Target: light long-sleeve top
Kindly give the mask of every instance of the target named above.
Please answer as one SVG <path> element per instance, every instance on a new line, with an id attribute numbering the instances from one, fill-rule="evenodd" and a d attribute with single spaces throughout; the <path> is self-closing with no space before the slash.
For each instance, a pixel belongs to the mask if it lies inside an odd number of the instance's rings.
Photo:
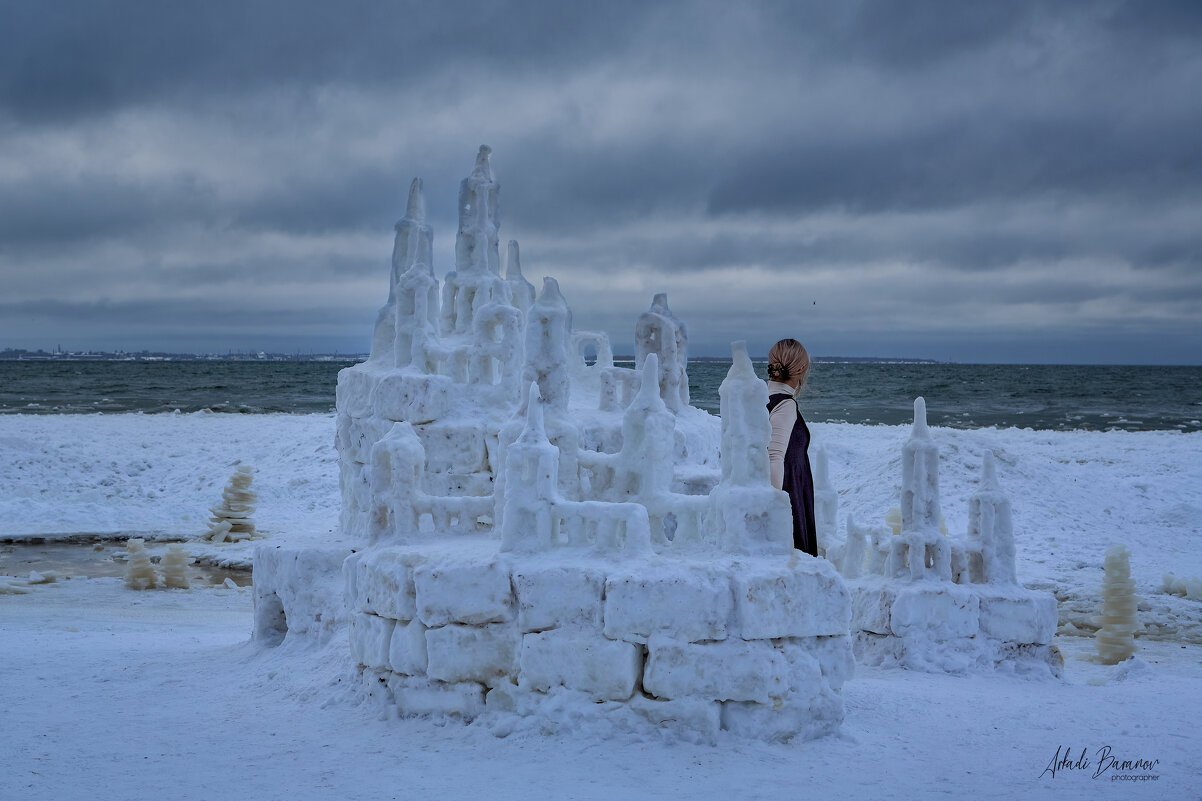
<path id="1" fill-rule="evenodd" d="M 794 426 L 799 415 L 798 404 L 785 401 L 777 405 L 770 415 L 772 433 L 768 446 L 771 484 L 777 489 L 782 489 L 784 477 L 784 458 Z M 768 395 L 785 394 L 795 398 L 797 390 L 784 383 L 770 380 L 767 383 Z"/>

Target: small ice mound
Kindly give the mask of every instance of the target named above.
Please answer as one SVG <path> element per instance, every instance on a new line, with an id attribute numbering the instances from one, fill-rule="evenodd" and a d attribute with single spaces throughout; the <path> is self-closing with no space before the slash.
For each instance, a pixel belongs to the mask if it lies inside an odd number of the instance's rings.
<path id="1" fill-rule="evenodd" d="M 31 585 L 54 583 L 57 579 L 57 574 L 53 571 L 37 572 L 39 571 L 31 571 L 28 577 L 28 583 Z"/>
<path id="2" fill-rule="evenodd" d="M 1135 656 L 1131 656 L 1115 665 L 1115 670 L 1104 676 L 1096 676 L 1088 680 L 1087 684 L 1094 686 L 1102 686 L 1117 682 L 1150 678 L 1153 674 L 1153 669 L 1147 662 Z"/>
<path id="3" fill-rule="evenodd" d="M 1202 578 L 1197 577 L 1189 578 L 1180 578 L 1172 573 L 1166 573 L 1163 578 L 1162 591 L 1166 594 L 1194 600 L 1202 601 Z"/>
<path id="4" fill-rule="evenodd" d="M 150 589 L 156 586 L 157 579 L 156 574 L 148 553 L 145 549 L 145 541 L 139 537 L 128 541 L 126 545 L 127 559 L 127 566 L 125 578 L 126 586 L 131 589 L 140 590 Z"/>
<path id="5" fill-rule="evenodd" d="M 210 509 L 211 528 L 203 535 L 203 539 L 218 543 L 235 542 L 258 538 L 252 516 L 255 510 L 257 501 L 257 493 L 250 489 L 253 478 L 253 469 L 248 465 L 239 465 L 222 494 L 222 503 Z"/>

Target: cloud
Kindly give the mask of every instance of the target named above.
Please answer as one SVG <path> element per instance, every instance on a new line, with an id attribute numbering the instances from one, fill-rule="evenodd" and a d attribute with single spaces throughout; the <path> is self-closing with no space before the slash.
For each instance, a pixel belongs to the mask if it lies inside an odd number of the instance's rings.
<path id="1" fill-rule="evenodd" d="M 1189 343 L 1202 339 L 1193 309 L 1202 270 L 1202 152 L 1194 141 L 1202 122 L 1202 16 L 1196 3 L 891 3 L 442 3 L 436 4 L 220 2 L 191 5 L 80 2 L 20 5 L 0 33 L 0 269 L 7 312 L 0 320 L 0 346 L 21 338 L 121 336 L 221 344 L 227 336 L 365 342 L 384 294 L 392 232 L 412 176 L 425 178 L 439 275 L 452 267 L 456 188 L 481 142 L 491 144 L 502 189 L 502 239 L 520 238 L 527 276 L 558 275 L 581 327 L 606 328 L 620 344 L 654 291 L 667 290 L 700 348 L 722 349 L 733 338 L 766 343 L 799 326 L 823 348 L 896 355 L 948 341 L 962 353 L 1030 355 L 1027 336 L 1077 343 L 1063 352 L 1086 354 L 1105 329 Z"/>

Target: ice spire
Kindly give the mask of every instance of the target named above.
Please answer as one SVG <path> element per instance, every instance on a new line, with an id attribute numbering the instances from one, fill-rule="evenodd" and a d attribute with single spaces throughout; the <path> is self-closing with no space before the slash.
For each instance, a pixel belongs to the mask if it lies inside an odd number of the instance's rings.
<path id="1" fill-rule="evenodd" d="M 1011 507 L 1008 500 L 1001 490 L 997 478 L 993 451 L 986 450 L 983 458 L 982 475 L 978 491 L 970 497 L 967 535 L 970 541 L 980 542 L 982 575 L 971 575 L 972 580 L 996 584 L 1013 584 L 1017 583 Z"/>
<path id="2" fill-rule="evenodd" d="M 938 533 L 941 523 L 938 474 L 938 447 L 932 438 L 927 424 L 925 400 L 920 396 L 914 400 L 914 419 L 910 439 L 903 448 L 903 467 L 901 508 L 902 516 L 902 531 L 929 530 Z"/>
<path id="3" fill-rule="evenodd" d="M 501 550 L 531 552 L 546 550 L 552 546 L 552 526 L 551 505 L 559 498 L 557 488 L 560 455 L 558 449 L 548 441 L 544 425 L 542 400 L 536 382 L 530 382 L 526 397 L 525 427 L 517 440 L 510 444 L 506 452 L 506 482 L 504 508 L 501 525 Z"/>
<path id="4" fill-rule="evenodd" d="M 550 407 L 560 410 L 566 410 L 570 391 L 568 368 L 568 344 L 570 337 L 570 313 L 555 278 L 546 277 L 540 294 L 528 313 L 525 344 L 526 364 L 523 376 L 525 380 L 537 382 L 541 396 Z"/>
<path id="5" fill-rule="evenodd" d="M 998 481 L 996 475 L 995 458 L 992 450 L 986 450 L 983 458 L 982 475 L 980 487 L 982 491 L 995 491 L 999 490 Z"/>
<path id="6" fill-rule="evenodd" d="M 771 431 L 766 407 L 767 391 L 764 383 L 756 375 L 747 351 L 745 341 L 732 342 L 732 364 L 719 389 L 722 426 L 721 447 L 722 481 L 739 486 L 757 486 L 769 483 L 769 468 L 767 446 Z"/>
<path id="7" fill-rule="evenodd" d="M 537 444 L 548 442 L 545 429 L 543 410 L 543 401 L 536 382 L 531 382 L 527 394 L 527 408 L 525 425 L 517 441 L 529 444 Z"/>
<path id="8" fill-rule="evenodd" d="M 432 227 L 426 223 L 422 178 L 414 178 L 410 187 L 405 215 L 396 223 L 388 299 L 378 314 L 373 336 L 370 361 L 402 365 L 410 363 L 411 357 L 406 344 L 401 354 L 395 352 L 398 330 L 425 329 L 428 324 L 425 320 L 416 323 L 407 319 L 398 319 L 398 314 L 407 315 L 412 312 L 411 304 L 398 304 L 405 275 L 418 265 L 422 265 L 420 272 L 429 274 L 434 283 L 433 306 L 429 311 L 431 321 L 438 317 L 437 281 L 432 278 Z M 411 334 L 402 334 L 401 339 L 411 340 Z"/>
<path id="9" fill-rule="evenodd" d="M 417 177 L 412 181 L 407 204 L 405 218 L 419 222 L 425 222 L 426 213 L 423 189 L 423 182 L 421 178 Z"/>
<path id="10" fill-rule="evenodd" d="M 522 312 L 527 312 L 533 303 L 535 294 L 533 285 L 524 278 L 521 267 L 519 245 L 518 240 L 509 240 L 508 247 L 505 278 L 506 284 L 510 287 L 512 304 Z"/>
<path id="11" fill-rule="evenodd" d="M 689 404 L 689 392 L 686 368 L 688 343 L 687 329 L 683 322 L 675 317 L 668 306 L 666 293 L 658 293 L 653 296 L 652 306 L 637 320 L 635 334 L 636 366 L 641 366 L 648 354 L 654 352 L 659 356 L 661 395 L 670 411 L 676 413 Z"/>
<path id="12" fill-rule="evenodd" d="M 499 228 L 498 205 L 499 186 L 494 177 L 490 162 L 491 147 L 482 144 L 471 174 L 461 182 L 459 193 L 459 227 L 456 243 L 456 271 L 462 277 L 473 274 L 491 273 L 499 276 L 498 232 Z"/>
<path id="13" fill-rule="evenodd" d="M 830 479 L 828 456 L 825 448 L 820 446 L 815 450 L 813 466 L 813 480 L 815 503 L 816 540 L 821 554 L 833 540 L 837 527 L 838 495 Z"/>

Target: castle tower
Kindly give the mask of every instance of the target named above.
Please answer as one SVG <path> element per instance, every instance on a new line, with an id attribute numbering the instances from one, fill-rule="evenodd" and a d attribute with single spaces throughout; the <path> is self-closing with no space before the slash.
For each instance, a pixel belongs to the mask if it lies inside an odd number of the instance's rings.
<path id="1" fill-rule="evenodd" d="M 659 375 L 658 356 L 650 352 L 643 366 L 641 388 L 623 415 L 621 458 L 614 484 L 619 493 L 628 497 L 648 499 L 664 496 L 670 491 L 674 464 L 673 454 L 675 421 L 660 396 L 658 380 Z M 616 500 L 627 500 L 625 496 Z"/>
<path id="2" fill-rule="evenodd" d="M 471 332 L 477 310 L 491 303 L 509 302 L 508 289 L 500 276 L 498 245 L 499 218 L 498 213 L 499 184 L 494 178 L 489 159 L 491 148 L 482 144 L 472 173 L 461 182 L 459 193 L 459 225 L 456 241 L 456 268 L 446 275 L 444 282 L 439 331 L 444 336 Z"/>
<path id="3" fill-rule="evenodd" d="M 993 584 L 1016 584 L 1015 548 L 1010 503 L 998 485 L 993 452 L 987 450 L 984 455 L 980 488 L 969 500 L 969 515 L 967 535 L 970 542 L 979 543 L 981 552 L 981 576 L 969 575 L 972 581 Z"/>
<path id="4" fill-rule="evenodd" d="M 511 295 L 511 303 L 520 311 L 525 314 L 533 304 L 535 296 L 534 287 L 524 278 L 521 267 L 519 245 L 517 240 L 509 240 L 508 245 L 505 278 L 505 282 L 509 287 Z"/>
<path id="5" fill-rule="evenodd" d="M 548 440 L 544 426 L 543 411 L 544 403 L 534 382 L 529 385 L 525 426 L 521 434 L 507 449 L 505 501 L 501 535 L 501 551 L 537 552 L 551 548 L 552 528 L 552 504 L 558 497 L 559 450 Z"/>
<path id="6" fill-rule="evenodd" d="M 743 340 L 732 343 L 732 365 L 719 390 L 722 432 L 720 452 L 722 479 L 710 495 L 710 510 L 707 520 L 707 536 L 719 549 L 734 553 L 788 553 L 793 550 L 792 513 L 788 496 L 771 486 L 767 450 L 771 430 L 767 408 L 768 395 L 765 383 L 756 376 Z"/>
<path id="7" fill-rule="evenodd" d="M 391 366 L 395 360 L 400 360 L 399 367 L 408 364 L 411 357 L 406 346 L 403 354 L 395 354 L 396 327 L 411 310 L 398 309 L 397 296 L 404 275 L 415 265 L 423 264 L 432 277 L 432 244 L 433 234 L 432 227 L 426 223 L 422 180 L 416 177 L 411 184 L 405 215 L 396 224 L 388 300 L 377 316 L 369 361 L 383 363 Z M 435 293 L 432 314 L 437 315 L 437 297 Z"/>
<path id="8" fill-rule="evenodd" d="M 660 385 L 661 395 L 668 409 L 676 413 L 689 404 L 689 391 L 687 375 L 687 329 L 684 323 L 674 316 L 668 306 L 666 293 L 657 293 L 653 298 L 651 306 L 636 322 L 635 338 L 636 354 L 636 368 L 641 368 L 648 354 L 655 353 L 658 357 L 660 368 Z"/>
<path id="9" fill-rule="evenodd" d="M 891 540 L 886 574 L 892 577 L 908 576 L 914 580 L 929 578 L 951 581 L 951 544 L 941 532 L 942 517 L 940 509 L 938 477 L 938 447 L 931 436 L 926 419 L 925 399 L 918 397 L 914 403 L 914 420 L 910 439 L 903 447 L 902 465 L 901 534 Z"/>

